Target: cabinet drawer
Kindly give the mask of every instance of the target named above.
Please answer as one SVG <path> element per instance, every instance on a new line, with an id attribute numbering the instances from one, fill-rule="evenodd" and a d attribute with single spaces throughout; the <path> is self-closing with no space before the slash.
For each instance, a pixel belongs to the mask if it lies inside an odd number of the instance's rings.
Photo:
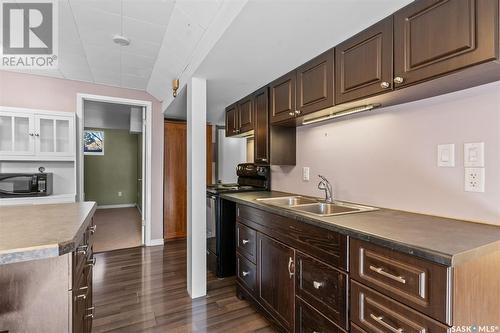
<path id="1" fill-rule="evenodd" d="M 301 253 L 296 253 L 296 295 L 318 309 L 334 322 L 343 328 L 347 330 L 347 278 L 346 274 L 312 258 Z"/>
<path id="2" fill-rule="evenodd" d="M 351 280 L 351 320 L 362 328 L 368 332 L 382 332 L 393 333 L 397 332 L 414 333 L 419 333 L 423 332 L 430 333 L 447 332 L 449 328 L 405 306 Z"/>
<path id="3" fill-rule="evenodd" d="M 450 313 L 451 268 L 443 266 L 395 251 L 352 238 L 351 243 L 351 277 L 364 284 L 444 323 L 451 324 Z"/>
<path id="4" fill-rule="evenodd" d="M 237 251 L 244 256 L 249 260 L 254 263 L 256 263 L 256 231 L 243 225 L 239 223 L 237 225 Z"/>
<path id="5" fill-rule="evenodd" d="M 349 332 L 354 333 L 368 333 L 359 327 L 360 326 L 355 325 L 352 321 L 350 325 L 351 327 L 351 331 Z"/>
<path id="6" fill-rule="evenodd" d="M 300 333 L 342 333 L 342 330 L 311 306 L 304 301 L 297 297 L 296 296 L 296 301 L 295 332 Z"/>
<path id="7" fill-rule="evenodd" d="M 253 292 L 256 290 L 256 266 L 252 263 L 240 255 L 237 255 L 237 277 L 240 282 L 249 290 Z"/>
<path id="8" fill-rule="evenodd" d="M 244 224 L 258 231 L 268 235 L 290 246 L 311 256 L 319 259 L 332 266 L 347 270 L 347 236 L 340 234 L 336 232 L 278 215 L 266 212 L 262 210 L 247 206 L 238 204 L 237 207 L 237 219 L 239 223 Z"/>

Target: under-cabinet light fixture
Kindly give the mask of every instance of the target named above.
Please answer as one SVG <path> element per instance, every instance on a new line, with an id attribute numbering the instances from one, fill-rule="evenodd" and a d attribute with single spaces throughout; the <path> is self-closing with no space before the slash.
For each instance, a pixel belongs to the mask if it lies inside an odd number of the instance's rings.
<path id="1" fill-rule="evenodd" d="M 370 104 L 368 105 L 367 105 L 356 107 L 351 108 L 341 111 L 329 114 L 330 115 L 321 116 L 321 117 L 304 120 L 302 124 L 306 125 L 323 121 L 327 120 L 341 117 L 371 110 L 377 107 L 381 106 L 381 104 Z"/>

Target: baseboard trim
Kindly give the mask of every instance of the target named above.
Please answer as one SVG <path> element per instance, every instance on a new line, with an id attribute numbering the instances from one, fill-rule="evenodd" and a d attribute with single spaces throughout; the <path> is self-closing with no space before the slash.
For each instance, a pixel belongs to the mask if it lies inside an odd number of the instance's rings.
<path id="1" fill-rule="evenodd" d="M 97 206 L 97 209 L 106 209 L 123 208 L 127 208 L 136 207 L 136 205 L 135 203 L 131 203 L 129 204 L 125 204 L 107 205 L 103 205 Z"/>
<path id="2" fill-rule="evenodd" d="M 151 239 L 148 245 L 146 246 L 155 246 L 164 245 L 164 240 L 163 238 L 161 239 Z"/>

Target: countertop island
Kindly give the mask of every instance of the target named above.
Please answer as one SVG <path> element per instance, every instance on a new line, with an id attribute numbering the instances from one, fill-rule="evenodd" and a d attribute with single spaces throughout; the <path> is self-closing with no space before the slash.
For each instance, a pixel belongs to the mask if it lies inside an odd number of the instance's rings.
<path id="1" fill-rule="evenodd" d="M 93 223 L 93 216 L 96 209 L 96 202 L 41 205 L 29 205 L 0 207 L 0 332 L 67 332 L 82 333 L 91 331 L 93 314 L 92 293 L 92 274 L 95 261 L 93 254 L 93 235 L 96 231 L 96 227 Z"/>
<path id="2" fill-rule="evenodd" d="M 454 266 L 482 254 L 487 254 L 500 249 L 500 227 L 496 226 L 408 212 L 380 208 L 380 210 L 326 217 L 321 217 L 267 204 L 256 200 L 258 198 L 267 198 L 288 196 L 296 194 L 274 191 L 269 192 L 261 191 L 256 192 L 230 193 L 221 195 L 222 198 L 284 216 L 300 221 L 325 228 L 360 239 L 364 240 L 441 264 L 449 266 Z"/>
<path id="3" fill-rule="evenodd" d="M 0 265 L 54 257 L 75 251 L 77 239 L 89 225 L 96 208 L 96 202 L 80 202 L 78 203 L 39 205 L 28 205 L 0 207 Z"/>

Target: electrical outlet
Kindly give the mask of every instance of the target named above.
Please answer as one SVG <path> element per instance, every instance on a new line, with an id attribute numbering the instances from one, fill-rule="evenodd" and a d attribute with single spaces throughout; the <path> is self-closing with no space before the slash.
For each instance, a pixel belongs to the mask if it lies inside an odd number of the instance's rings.
<path id="1" fill-rule="evenodd" d="M 464 187 L 465 191 L 470 192 L 485 192 L 485 168 L 465 168 L 465 177 L 464 182 L 465 180 Z"/>
<path id="2" fill-rule="evenodd" d="M 118 197 L 122 197 L 122 193 L 123 194 L 120 190 L 118 193 Z"/>
<path id="3" fill-rule="evenodd" d="M 305 181 L 309 181 L 310 179 L 310 168 L 308 167 L 303 167 L 303 180 Z"/>

